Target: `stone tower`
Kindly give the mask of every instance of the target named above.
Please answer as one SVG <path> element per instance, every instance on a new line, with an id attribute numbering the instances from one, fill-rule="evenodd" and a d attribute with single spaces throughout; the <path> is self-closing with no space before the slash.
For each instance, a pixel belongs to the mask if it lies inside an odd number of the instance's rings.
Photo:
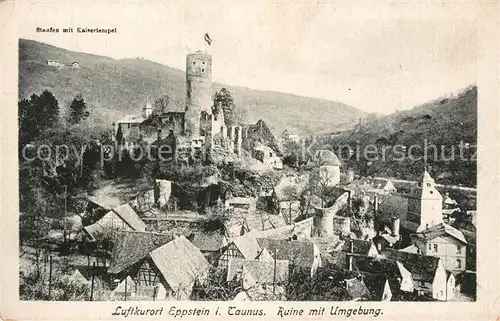
<path id="1" fill-rule="evenodd" d="M 211 115 L 212 111 L 212 56 L 200 51 L 195 52 L 197 53 L 188 54 L 186 58 L 186 114 L 185 112 L 186 132 L 188 136 L 200 136 L 200 122 L 201 112 L 204 111 Z"/>
<path id="2" fill-rule="evenodd" d="M 442 215 L 442 197 L 438 190 L 435 187 L 435 183 L 433 179 L 425 169 L 418 187 L 413 192 L 411 198 L 408 199 L 408 217 L 411 221 L 413 217 L 413 222 L 418 224 L 417 232 L 424 230 L 429 227 L 439 224 L 443 222 Z"/>
<path id="3" fill-rule="evenodd" d="M 338 158 L 332 151 L 328 150 L 318 150 L 315 154 L 316 163 L 319 168 L 320 178 L 323 184 L 327 186 L 333 187 L 337 185 L 340 181 L 340 168 L 341 164 Z"/>

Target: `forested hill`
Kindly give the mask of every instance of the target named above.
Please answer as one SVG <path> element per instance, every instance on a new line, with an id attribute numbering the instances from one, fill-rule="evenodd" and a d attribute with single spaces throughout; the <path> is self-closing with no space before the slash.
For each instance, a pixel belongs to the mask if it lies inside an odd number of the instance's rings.
<path id="1" fill-rule="evenodd" d="M 428 145 L 437 145 L 438 159 L 429 158 L 426 163 L 423 159 L 413 161 L 406 159 L 402 161 L 388 160 L 384 161 L 380 160 L 370 163 L 362 160 L 358 161 L 348 161 L 347 165 L 366 175 L 377 176 L 390 176 L 405 179 L 414 179 L 419 177 L 424 166 L 427 165 L 430 169 L 432 175 L 442 184 L 463 184 L 469 186 L 476 186 L 476 161 L 463 161 L 458 156 L 460 143 L 469 144 L 470 148 L 468 152 L 472 156 L 477 140 L 477 86 L 470 86 L 460 91 L 434 100 L 409 110 L 397 112 L 386 116 L 373 117 L 373 119 L 364 121 L 354 129 L 321 138 L 334 146 L 348 145 L 353 146 L 359 145 L 362 150 L 366 145 L 371 144 L 377 147 L 403 145 L 408 148 L 413 145 L 423 147 L 426 140 Z M 441 145 L 449 152 L 454 145 L 457 156 L 450 160 L 446 160 L 441 157 Z M 421 153 L 419 148 L 414 148 L 415 153 Z M 429 157 L 434 150 L 429 149 Z M 450 157 L 451 153 L 444 156 Z"/>
<path id="2" fill-rule="evenodd" d="M 170 96 L 172 103 L 183 106 L 185 91 L 185 76 L 184 71 L 143 59 L 123 59 L 117 60 L 106 57 L 70 51 L 31 40 L 19 39 L 19 99 L 25 98 L 34 93 L 39 94 L 46 89 L 52 92 L 63 106 L 72 100 L 76 94 L 82 94 L 91 111 L 98 113 L 103 123 L 110 123 L 128 113 L 138 113 L 147 97 L 153 98 L 165 93 Z M 303 133 L 334 131 L 346 124 L 355 122 L 366 113 L 355 108 L 337 102 L 276 92 L 255 90 L 214 83 L 214 91 L 224 87 L 228 88 L 233 95 L 236 107 L 246 110 L 249 124 L 263 118 L 277 135 L 286 128 Z M 47 59 L 58 60 L 64 63 L 79 62 L 80 69 L 50 67 L 46 63 Z"/>

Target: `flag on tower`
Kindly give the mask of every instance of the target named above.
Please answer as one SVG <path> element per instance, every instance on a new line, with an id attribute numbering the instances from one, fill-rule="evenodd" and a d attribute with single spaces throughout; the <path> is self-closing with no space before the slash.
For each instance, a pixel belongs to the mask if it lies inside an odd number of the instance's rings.
<path id="1" fill-rule="evenodd" d="M 207 43 L 209 45 L 211 45 L 212 41 L 212 40 L 207 32 L 206 34 L 205 32 L 204 39 Z"/>

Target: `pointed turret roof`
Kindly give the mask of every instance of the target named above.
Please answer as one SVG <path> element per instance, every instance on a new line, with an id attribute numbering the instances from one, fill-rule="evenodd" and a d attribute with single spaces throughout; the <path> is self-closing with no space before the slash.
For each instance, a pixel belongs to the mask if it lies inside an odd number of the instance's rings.
<path id="1" fill-rule="evenodd" d="M 428 172 L 426 168 L 425 168 L 423 173 L 419 182 L 419 186 L 416 188 L 414 188 L 411 197 L 414 198 L 419 198 L 442 199 L 442 197 L 438 190 L 435 187 L 435 182 Z"/>
<path id="2" fill-rule="evenodd" d="M 434 180 L 427 171 L 427 168 L 425 168 L 421 178 L 422 183 L 423 182 L 430 182 L 434 183 Z"/>

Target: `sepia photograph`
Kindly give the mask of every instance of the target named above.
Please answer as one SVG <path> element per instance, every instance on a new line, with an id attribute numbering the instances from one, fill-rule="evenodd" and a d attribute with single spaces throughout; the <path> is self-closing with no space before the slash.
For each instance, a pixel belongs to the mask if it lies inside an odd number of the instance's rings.
<path id="1" fill-rule="evenodd" d="M 216 5 L 168 3 L 158 6 L 145 4 L 109 20 L 81 19 L 93 10 L 81 6 L 69 23 L 29 20 L 18 38 L 17 148 L 18 169 L 19 301 L 352 301 L 476 302 L 476 226 L 478 175 L 478 31 L 475 19 L 338 19 L 330 5 L 253 3 L 220 3 Z M 378 317 L 380 309 L 361 309 L 356 313 Z M 332 306 L 330 315 L 347 315 L 342 306 Z M 115 315 L 129 316 L 128 306 L 121 304 Z M 293 314 L 293 310 L 281 310 L 281 316 Z"/>

